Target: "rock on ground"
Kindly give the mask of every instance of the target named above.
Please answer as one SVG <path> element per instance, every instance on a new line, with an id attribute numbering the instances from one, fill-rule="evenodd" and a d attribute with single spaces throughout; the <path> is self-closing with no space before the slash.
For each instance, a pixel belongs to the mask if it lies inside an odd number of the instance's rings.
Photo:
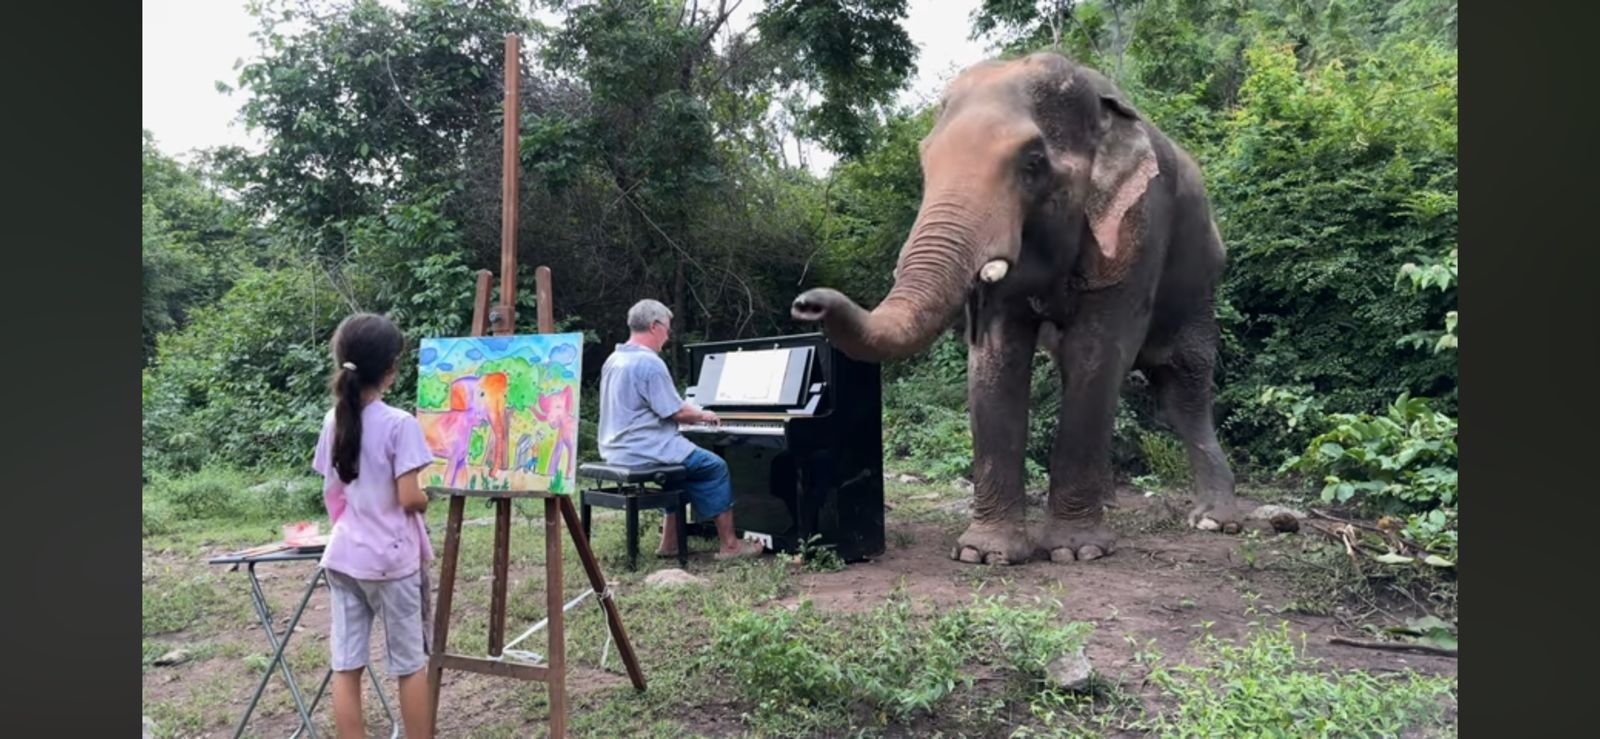
<path id="1" fill-rule="evenodd" d="M 645 584 L 650 587 L 667 587 L 689 585 L 701 585 L 705 583 L 705 579 L 691 574 L 681 569 L 672 568 L 656 571 L 645 578 Z"/>
<path id="2" fill-rule="evenodd" d="M 1058 657 L 1046 666 L 1046 678 L 1054 685 L 1062 689 L 1072 691 L 1082 691 L 1088 688 L 1093 674 L 1093 667 L 1081 647 L 1078 650 Z"/>
<path id="3" fill-rule="evenodd" d="M 964 493 L 971 493 L 974 491 L 975 487 L 973 482 L 964 478 L 957 478 L 953 483 L 954 488 Z"/>
<path id="4" fill-rule="evenodd" d="M 187 650 L 177 649 L 168 652 L 155 660 L 153 664 L 157 666 L 172 666 L 191 660 L 191 655 Z"/>
<path id="5" fill-rule="evenodd" d="M 926 481 L 918 476 L 910 474 L 901 474 L 897 477 L 899 482 L 905 484 L 920 484 Z"/>

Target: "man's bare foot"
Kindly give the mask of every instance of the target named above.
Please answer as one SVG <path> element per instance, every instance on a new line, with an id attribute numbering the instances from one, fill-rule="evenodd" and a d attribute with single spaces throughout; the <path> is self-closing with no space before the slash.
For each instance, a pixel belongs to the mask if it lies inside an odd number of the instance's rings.
<path id="1" fill-rule="evenodd" d="M 733 548 L 723 547 L 714 557 L 718 560 L 724 560 L 742 557 L 753 557 L 761 555 L 764 551 L 764 546 L 758 542 L 743 540 L 736 543 Z"/>

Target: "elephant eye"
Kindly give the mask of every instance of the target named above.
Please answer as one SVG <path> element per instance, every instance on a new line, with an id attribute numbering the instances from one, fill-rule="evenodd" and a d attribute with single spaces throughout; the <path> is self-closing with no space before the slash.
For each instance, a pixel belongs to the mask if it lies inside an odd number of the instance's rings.
<path id="1" fill-rule="evenodd" d="M 1048 159 L 1044 152 L 1036 149 L 1025 155 L 1023 162 L 1023 173 L 1028 179 L 1036 181 L 1048 171 Z"/>

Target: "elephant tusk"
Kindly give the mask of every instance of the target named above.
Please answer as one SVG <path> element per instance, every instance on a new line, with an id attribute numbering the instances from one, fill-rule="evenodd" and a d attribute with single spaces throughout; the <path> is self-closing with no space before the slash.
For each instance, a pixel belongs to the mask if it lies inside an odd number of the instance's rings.
<path id="1" fill-rule="evenodd" d="M 980 269 L 980 276 L 981 280 L 987 283 L 994 283 L 999 281 L 1005 277 L 1009 269 L 1009 264 L 1007 260 L 1001 259 L 996 259 L 987 263 Z"/>

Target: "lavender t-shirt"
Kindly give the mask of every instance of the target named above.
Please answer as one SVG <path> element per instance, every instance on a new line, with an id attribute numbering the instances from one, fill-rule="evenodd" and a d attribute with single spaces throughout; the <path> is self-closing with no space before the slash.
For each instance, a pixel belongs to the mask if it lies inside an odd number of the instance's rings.
<path id="1" fill-rule="evenodd" d="M 333 528 L 321 562 L 324 567 L 361 580 L 391 580 L 409 576 L 434 557 L 422 513 L 407 513 L 399 504 L 396 478 L 430 464 L 434 460 L 418 422 L 413 416 L 377 400 L 363 408 L 358 477 L 347 484 L 341 482 L 331 460 L 335 414 L 328 412 L 314 453 L 313 468 L 324 476 L 324 495 Z"/>

